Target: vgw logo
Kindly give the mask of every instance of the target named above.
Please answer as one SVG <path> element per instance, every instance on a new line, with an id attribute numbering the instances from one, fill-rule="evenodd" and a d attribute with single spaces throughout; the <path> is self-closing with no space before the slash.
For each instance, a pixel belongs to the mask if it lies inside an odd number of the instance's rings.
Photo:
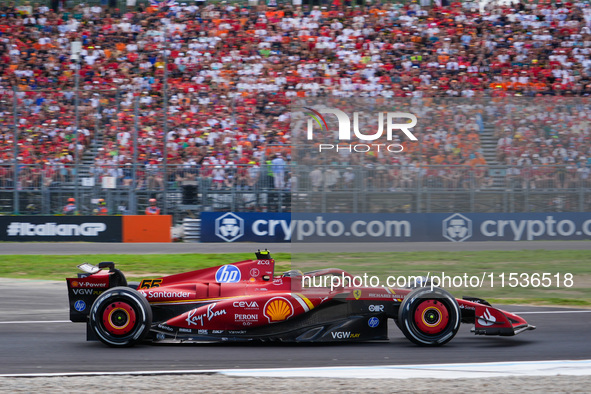
<path id="1" fill-rule="evenodd" d="M 472 220 L 460 214 L 455 214 L 443 220 L 443 237 L 453 242 L 460 242 L 464 241 L 472 236 Z"/>
<path id="2" fill-rule="evenodd" d="M 339 109 L 331 108 L 323 108 L 318 110 L 308 107 L 303 107 L 308 112 L 311 117 L 307 123 L 307 140 L 314 140 L 314 122 L 321 128 L 319 129 L 329 132 L 328 124 L 322 114 L 331 114 L 336 116 L 338 121 L 338 137 L 339 141 L 349 141 L 352 139 L 351 126 L 351 121 L 348 115 Z M 414 141 L 418 140 L 414 134 L 409 130 L 416 125 L 418 121 L 416 116 L 410 113 L 402 112 L 386 112 L 386 137 L 388 141 L 392 141 L 394 131 L 401 131 L 409 140 Z M 332 150 L 336 151 L 363 152 L 368 152 L 371 150 L 398 153 L 402 152 L 404 148 L 401 144 L 396 143 L 392 144 L 344 144 L 320 144 L 318 148 L 319 152 Z M 378 130 L 373 134 L 361 134 L 360 129 L 359 120 L 360 112 L 353 112 L 353 133 L 355 137 L 362 141 L 374 141 L 378 139 L 383 135 L 384 129 L 384 112 L 378 113 Z M 403 119 L 410 120 L 410 122 L 400 123 L 394 123 Z"/>
<path id="3" fill-rule="evenodd" d="M 227 242 L 232 242 L 244 235 L 244 220 L 238 216 L 232 213 L 228 213 L 223 215 L 216 219 L 215 224 L 215 235 Z"/>

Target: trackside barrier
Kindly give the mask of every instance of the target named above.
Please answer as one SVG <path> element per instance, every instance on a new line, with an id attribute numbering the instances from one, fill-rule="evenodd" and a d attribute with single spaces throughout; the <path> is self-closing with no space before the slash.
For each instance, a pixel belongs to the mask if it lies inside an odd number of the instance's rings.
<path id="1" fill-rule="evenodd" d="M 201 242 L 449 242 L 559 240 L 591 240 L 591 212 L 566 213 L 562 212 L 532 213 L 448 213 L 419 214 L 389 213 L 367 214 L 313 213 L 225 213 L 203 212 L 201 216 Z"/>
<path id="2" fill-rule="evenodd" d="M 172 215 L 147 216 L 137 215 L 129 215 L 127 216 L 122 216 L 123 222 L 123 243 L 130 243 L 147 242 L 156 243 L 164 243 L 171 242 Z"/>
<path id="3" fill-rule="evenodd" d="M 183 228 L 184 238 L 183 238 L 185 242 L 198 242 L 200 238 L 201 232 L 201 220 L 197 219 L 185 218 L 183 221 Z"/>

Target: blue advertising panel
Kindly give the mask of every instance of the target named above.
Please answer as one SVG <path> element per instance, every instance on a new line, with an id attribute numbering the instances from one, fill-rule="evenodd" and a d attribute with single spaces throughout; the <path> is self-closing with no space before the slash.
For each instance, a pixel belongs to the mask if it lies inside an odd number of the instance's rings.
<path id="1" fill-rule="evenodd" d="M 229 213 L 202 213 L 202 242 L 457 242 L 482 241 L 560 240 L 584 240 L 591 239 L 591 212 L 567 213 L 466 213 L 422 214 L 376 214 L 280 213 Z"/>
<path id="2" fill-rule="evenodd" d="M 291 242 L 291 233 L 290 226 L 292 213 L 237 213 L 229 212 L 223 213 L 203 212 L 201 215 L 201 242 Z"/>

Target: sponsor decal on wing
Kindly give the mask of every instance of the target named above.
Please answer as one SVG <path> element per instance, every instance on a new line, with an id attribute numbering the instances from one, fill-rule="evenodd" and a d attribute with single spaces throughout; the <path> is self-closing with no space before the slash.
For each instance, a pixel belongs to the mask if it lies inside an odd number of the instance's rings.
<path id="1" fill-rule="evenodd" d="M 479 317 L 478 321 L 479 325 L 484 326 L 490 326 L 496 323 L 496 319 L 491 313 L 487 307 L 484 312 L 482 317 Z"/>

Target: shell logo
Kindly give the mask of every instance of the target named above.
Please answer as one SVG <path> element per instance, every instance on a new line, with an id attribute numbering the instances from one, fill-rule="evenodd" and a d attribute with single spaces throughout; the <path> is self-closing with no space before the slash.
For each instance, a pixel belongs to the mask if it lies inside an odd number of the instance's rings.
<path id="1" fill-rule="evenodd" d="M 270 323 L 283 321 L 294 315 L 294 310 L 293 306 L 290 301 L 285 298 L 281 297 L 274 297 L 268 301 L 265 305 L 263 315 L 268 318 L 269 323 Z"/>

